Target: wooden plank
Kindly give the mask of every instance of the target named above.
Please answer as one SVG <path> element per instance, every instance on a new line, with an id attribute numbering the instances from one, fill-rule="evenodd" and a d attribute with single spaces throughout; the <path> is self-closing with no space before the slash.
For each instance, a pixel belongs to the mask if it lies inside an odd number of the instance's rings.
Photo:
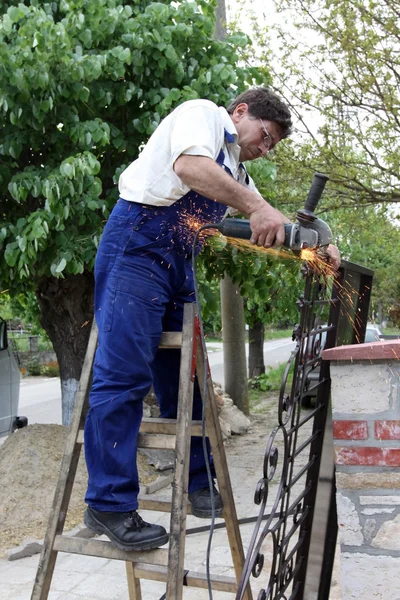
<path id="1" fill-rule="evenodd" d="M 151 434 L 156 434 L 175 435 L 176 429 L 176 419 L 148 418 L 143 418 L 140 429 L 140 433 Z M 191 426 L 191 436 L 202 436 L 202 427 L 200 421 L 192 421 Z M 82 429 L 78 433 L 77 443 L 82 444 L 84 443 L 84 434 Z M 175 448 L 175 444 L 174 442 L 173 448 Z"/>
<path id="2" fill-rule="evenodd" d="M 160 349 L 175 348 L 181 348 L 182 344 L 182 332 L 163 332 L 161 338 L 159 346 Z"/>
<path id="3" fill-rule="evenodd" d="M 77 537 L 70 537 L 57 535 L 54 542 L 54 547 L 57 551 L 89 556 L 133 562 L 142 562 L 147 564 L 167 566 L 168 562 L 168 550 L 165 548 L 159 548 L 154 550 L 140 551 L 126 551 L 116 548 L 111 542 L 93 539 L 85 539 Z"/>
<path id="4" fill-rule="evenodd" d="M 62 533 L 65 521 L 80 454 L 81 445 L 77 443 L 78 434 L 83 425 L 83 408 L 87 400 L 90 389 L 92 368 L 97 342 L 97 327 L 94 319 L 92 326 L 81 375 L 79 387 L 76 396 L 70 429 L 60 469 L 60 475 L 55 492 L 49 520 L 35 581 L 30 600 L 47 600 L 57 555 L 54 545 L 56 535 Z"/>
<path id="5" fill-rule="evenodd" d="M 134 563 L 134 572 L 136 577 L 149 580 L 163 582 L 167 582 L 170 575 L 170 571 L 168 567 L 147 565 L 140 563 Z M 215 575 L 211 575 L 210 579 L 213 591 L 217 591 L 228 592 L 232 594 L 236 593 L 238 587 L 236 582 L 233 577 Z M 205 573 L 200 573 L 193 571 L 189 571 L 186 577 L 188 587 L 193 587 L 207 589 L 207 578 Z"/>
<path id="6" fill-rule="evenodd" d="M 154 498 L 154 496 L 151 498 L 144 496 L 139 495 L 139 508 L 143 510 L 153 510 L 155 511 L 171 513 L 171 502 L 167 500 L 160 498 Z M 190 502 L 187 502 L 186 510 L 187 514 L 192 514 Z"/>
<path id="7" fill-rule="evenodd" d="M 129 600 L 142 600 L 141 587 L 140 580 L 135 574 L 133 563 L 127 561 L 125 562 L 127 578 L 128 586 Z"/>
<path id="8" fill-rule="evenodd" d="M 139 433 L 137 442 L 138 448 L 149 448 L 164 449 L 168 449 L 175 450 L 175 436 L 170 435 L 156 434 L 147 434 Z"/>
<path id="9" fill-rule="evenodd" d="M 194 381 L 192 374 L 192 364 L 194 345 L 194 304 L 185 304 L 184 308 L 182 338 L 182 343 L 178 399 L 175 454 L 176 458 L 175 475 L 173 486 L 170 528 L 169 561 L 169 575 L 167 583 L 166 600 L 182 600 L 185 544 L 189 470 L 190 442 L 190 426 L 193 403 Z"/>
<path id="10" fill-rule="evenodd" d="M 176 431 L 176 419 L 148 418 L 143 418 L 140 429 L 140 433 L 154 433 L 167 434 L 174 435 Z M 202 428 L 201 421 L 192 421 L 190 427 L 191 425 L 191 435 L 197 436 L 201 436 Z"/>
<path id="11" fill-rule="evenodd" d="M 202 348 L 201 339 L 199 339 L 196 357 L 196 369 L 200 387 L 201 394 L 203 394 L 204 369 L 208 371 L 207 381 L 206 398 L 202 402 L 206 401 L 206 418 L 208 426 L 207 429 L 211 447 L 219 490 L 223 503 L 223 514 L 225 521 L 237 582 L 239 583 L 240 581 L 245 560 L 242 542 L 234 500 L 220 425 L 219 421 L 218 412 L 209 366 Z M 252 595 L 250 587 L 248 585 L 244 597 L 247 600 L 252 600 Z"/>

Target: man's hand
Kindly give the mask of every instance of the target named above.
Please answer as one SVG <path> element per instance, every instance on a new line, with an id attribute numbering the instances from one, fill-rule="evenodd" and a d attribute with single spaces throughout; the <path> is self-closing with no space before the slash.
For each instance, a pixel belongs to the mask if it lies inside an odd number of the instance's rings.
<path id="1" fill-rule="evenodd" d="M 341 258 L 339 249 L 334 245 L 329 244 L 326 249 L 326 253 L 329 261 L 336 271 L 339 269 L 341 262 Z"/>
<path id="2" fill-rule="evenodd" d="M 291 222 L 282 213 L 265 202 L 256 210 L 250 214 L 250 225 L 252 233 L 251 239 L 251 243 L 268 248 L 272 246 L 279 246 L 283 244 L 285 237 L 284 224 Z"/>

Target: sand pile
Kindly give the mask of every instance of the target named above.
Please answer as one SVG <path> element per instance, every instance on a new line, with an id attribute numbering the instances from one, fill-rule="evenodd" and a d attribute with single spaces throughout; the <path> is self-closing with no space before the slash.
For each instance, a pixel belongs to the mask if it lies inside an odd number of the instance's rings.
<path id="1" fill-rule="evenodd" d="M 33 424 L 8 437 L 0 449 L 0 556 L 4 556 L 7 550 L 18 545 L 27 537 L 40 539 L 44 537 L 57 483 L 68 432 L 68 428 L 53 424 Z M 68 531 L 83 522 L 84 503 L 87 481 L 87 471 L 82 451 L 74 484 L 64 531 Z M 141 482 L 148 482 L 158 476 L 155 470 L 149 465 L 144 457 L 138 456 L 138 465 Z"/>

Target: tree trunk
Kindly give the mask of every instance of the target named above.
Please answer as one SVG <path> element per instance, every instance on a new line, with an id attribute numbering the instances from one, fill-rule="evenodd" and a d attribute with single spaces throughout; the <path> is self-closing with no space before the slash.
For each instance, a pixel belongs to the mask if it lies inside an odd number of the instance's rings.
<path id="1" fill-rule="evenodd" d="M 224 278 L 221 282 L 221 314 L 223 334 L 223 346 L 225 390 L 231 397 L 234 403 L 244 414 L 249 415 L 249 409 L 248 386 L 247 376 L 245 346 L 245 326 L 243 301 L 238 288 L 226 274 Z"/>
<path id="2" fill-rule="evenodd" d="M 382 328 L 383 326 L 383 305 L 382 300 L 380 300 L 378 301 L 377 312 L 377 319 L 379 327 Z"/>
<path id="3" fill-rule="evenodd" d="M 41 280 L 36 293 L 40 309 L 40 316 L 41 324 L 52 342 L 57 358 L 60 370 L 62 403 L 62 425 L 70 425 L 75 400 L 93 318 L 93 302 L 94 280 L 92 273 L 86 272 L 79 275 L 69 275 L 62 279 L 46 277 Z"/>
<path id="4" fill-rule="evenodd" d="M 254 325 L 255 326 L 250 327 L 248 332 L 249 336 L 249 358 L 248 362 L 249 376 L 250 379 L 265 373 L 264 352 L 264 324 L 258 320 Z"/>

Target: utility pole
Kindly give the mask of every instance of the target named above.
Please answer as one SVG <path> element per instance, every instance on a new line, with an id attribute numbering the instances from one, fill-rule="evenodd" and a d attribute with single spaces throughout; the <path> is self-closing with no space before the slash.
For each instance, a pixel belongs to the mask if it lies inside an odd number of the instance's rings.
<path id="1" fill-rule="evenodd" d="M 238 288 L 232 281 L 229 276 L 225 275 L 220 284 L 221 302 L 221 315 L 223 335 L 223 346 L 225 390 L 239 409 L 247 415 L 249 414 L 249 405 L 247 371 L 245 347 L 245 329 L 244 304 Z M 216 23 L 214 37 L 218 40 L 222 40 L 226 37 L 227 25 L 225 0 L 217 0 L 216 15 Z"/>
<path id="2" fill-rule="evenodd" d="M 221 315 L 223 334 L 223 345 L 225 390 L 232 399 L 235 405 L 245 414 L 249 415 L 249 405 L 247 371 L 245 347 L 245 329 L 244 308 L 243 299 L 240 294 L 238 286 L 234 284 L 229 276 L 225 275 L 220 284 L 221 300 Z"/>
<path id="3" fill-rule="evenodd" d="M 216 22 L 214 34 L 215 39 L 222 40 L 226 37 L 227 31 L 226 25 L 227 21 L 226 16 L 226 11 L 225 0 L 217 0 L 217 5 L 215 13 L 216 17 Z"/>

